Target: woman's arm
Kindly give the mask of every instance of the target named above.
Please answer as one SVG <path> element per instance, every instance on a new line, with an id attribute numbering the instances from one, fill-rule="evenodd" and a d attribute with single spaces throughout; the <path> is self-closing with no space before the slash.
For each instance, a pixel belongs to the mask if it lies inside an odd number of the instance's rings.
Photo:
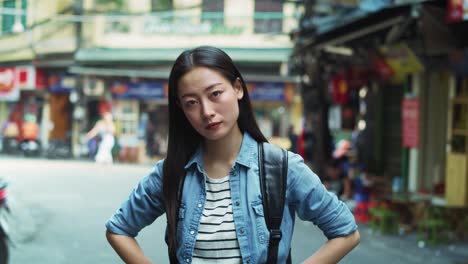
<path id="1" fill-rule="evenodd" d="M 300 219 L 312 222 L 320 228 L 328 239 L 327 243 L 309 258 L 304 263 L 336 263 L 352 250 L 359 243 L 360 239 L 358 228 L 353 215 L 347 206 L 333 194 L 327 191 L 317 175 L 311 171 L 309 167 L 304 164 L 302 158 L 292 153 L 288 158 L 288 202 L 294 205 L 298 216 Z"/>
<path id="2" fill-rule="evenodd" d="M 323 264 L 333 263 L 337 263 L 347 254 L 355 247 L 359 244 L 360 240 L 360 235 L 358 231 L 356 231 L 346 236 L 342 237 L 335 238 L 330 240 L 322 247 L 310 257 L 304 261 L 304 264 L 320 263 Z"/>
<path id="3" fill-rule="evenodd" d="M 86 135 L 88 139 L 90 139 L 96 136 L 98 132 L 100 124 L 101 121 L 98 121 L 93 127 Z"/>
<path id="4" fill-rule="evenodd" d="M 132 237 L 121 235 L 113 234 L 107 230 L 106 233 L 107 240 L 123 261 L 128 264 L 133 264 L 131 263 L 140 264 L 151 264 L 151 261 L 145 256 L 143 251 L 140 247 L 136 240 Z"/>

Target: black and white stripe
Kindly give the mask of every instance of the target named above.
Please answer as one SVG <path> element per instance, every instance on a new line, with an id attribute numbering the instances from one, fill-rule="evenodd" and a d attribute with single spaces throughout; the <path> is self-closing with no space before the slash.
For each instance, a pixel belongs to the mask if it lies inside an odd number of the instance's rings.
<path id="1" fill-rule="evenodd" d="M 193 256 L 193 263 L 221 263 L 234 264 L 242 263 L 242 261 L 234 223 L 233 215 L 231 194 L 229 182 L 229 176 L 219 179 L 207 179 L 206 184 L 206 191 L 207 195 L 206 200 L 205 207 L 203 211 L 197 236 Z"/>

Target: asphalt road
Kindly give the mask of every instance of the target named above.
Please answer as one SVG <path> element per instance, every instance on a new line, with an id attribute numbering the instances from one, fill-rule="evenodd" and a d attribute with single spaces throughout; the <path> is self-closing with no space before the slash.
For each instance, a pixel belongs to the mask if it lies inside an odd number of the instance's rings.
<path id="1" fill-rule="evenodd" d="M 11 204 L 14 220 L 11 225 L 16 243 L 11 252 L 11 264 L 23 264 L 104 263 L 122 263 L 107 242 L 104 235 L 105 230 L 104 223 L 126 197 L 139 180 L 150 171 L 151 166 L 118 164 L 114 165 L 99 165 L 86 161 L 52 161 L 41 159 L 31 159 L 0 157 L 0 177 L 6 178 L 10 183 Z M 340 263 L 464 263 L 468 263 L 468 246 L 464 244 L 453 244 L 436 247 L 419 248 L 413 235 L 397 236 L 388 236 L 372 233 L 365 225 L 360 228 L 361 244 Z M 325 243 L 325 239 L 319 229 L 309 223 L 298 221 L 296 225 L 292 249 L 293 263 L 299 263 Z M 167 254 L 164 239 L 165 218 L 161 217 L 140 233 L 137 239 L 148 256 L 156 263 L 167 263 Z"/>

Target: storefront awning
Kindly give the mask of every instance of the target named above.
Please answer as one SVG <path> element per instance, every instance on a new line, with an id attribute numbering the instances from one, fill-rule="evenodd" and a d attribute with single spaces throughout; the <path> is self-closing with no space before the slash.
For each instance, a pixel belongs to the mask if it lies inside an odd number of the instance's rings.
<path id="1" fill-rule="evenodd" d="M 319 30 L 316 30 L 315 33 L 308 36 L 301 36 L 297 42 L 299 49 L 310 48 L 321 49 L 327 46 L 334 46 L 346 44 L 348 42 L 377 33 L 384 30 L 387 30 L 397 25 L 406 23 L 411 17 L 412 5 L 404 5 L 395 7 L 385 8 L 372 13 L 358 12 L 351 18 L 347 18 L 345 23 L 341 21 L 330 27 L 327 26 L 325 30 L 319 27 Z"/>
<path id="2" fill-rule="evenodd" d="M 147 70 L 124 68 L 107 68 L 99 67 L 77 66 L 73 66 L 69 68 L 68 72 L 74 74 L 82 75 L 101 76 L 113 76 L 132 77 L 149 78 L 162 79 L 167 80 L 169 77 L 169 71 Z M 259 82 L 264 81 L 271 82 L 299 83 L 299 76 L 282 76 L 278 75 L 256 74 L 242 74 L 246 82 L 256 81 Z"/>
<path id="3" fill-rule="evenodd" d="M 159 49 L 124 49 L 102 48 L 93 48 L 91 49 L 80 49 L 75 55 L 75 60 L 79 62 L 86 63 L 115 62 L 119 62 L 123 63 L 130 62 L 152 62 L 156 63 L 167 62 L 173 62 L 181 52 L 185 51 L 185 48 L 173 48 L 167 49 L 163 48 Z M 292 51 L 292 48 L 222 48 L 234 61 L 239 62 L 277 63 L 287 62 Z"/>
<path id="4" fill-rule="evenodd" d="M 82 75 L 103 76 L 119 76 L 132 77 L 151 78 L 166 79 L 170 76 L 168 71 L 146 70 L 132 69 L 114 68 L 92 67 L 73 66 L 68 69 L 70 73 Z"/>

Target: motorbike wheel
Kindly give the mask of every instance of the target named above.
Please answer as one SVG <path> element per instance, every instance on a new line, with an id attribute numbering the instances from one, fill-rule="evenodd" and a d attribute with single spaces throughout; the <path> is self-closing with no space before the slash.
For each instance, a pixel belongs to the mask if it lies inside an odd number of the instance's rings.
<path id="1" fill-rule="evenodd" d="M 9 252 L 8 241 L 7 241 L 8 239 L 4 233 L 3 230 L 0 230 L 0 264 L 8 264 Z"/>

